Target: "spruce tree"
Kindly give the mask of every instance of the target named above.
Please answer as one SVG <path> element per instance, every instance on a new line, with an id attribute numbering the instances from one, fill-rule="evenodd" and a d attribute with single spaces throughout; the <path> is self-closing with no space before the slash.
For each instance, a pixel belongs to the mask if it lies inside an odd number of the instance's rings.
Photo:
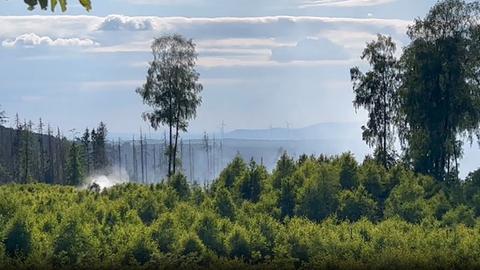
<path id="1" fill-rule="evenodd" d="M 69 185 L 76 186 L 80 185 L 82 183 L 84 174 L 82 166 L 80 150 L 79 147 L 75 141 L 74 143 L 72 143 L 70 147 L 68 164 L 67 173 L 67 179 L 66 183 Z"/>
<path id="2" fill-rule="evenodd" d="M 81 140 L 83 156 L 83 162 L 85 165 L 85 167 L 86 173 L 90 174 L 91 172 L 91 149 L 90 132 L 88 128 L 87 128 L 82 136 L 80 140 Z"/>

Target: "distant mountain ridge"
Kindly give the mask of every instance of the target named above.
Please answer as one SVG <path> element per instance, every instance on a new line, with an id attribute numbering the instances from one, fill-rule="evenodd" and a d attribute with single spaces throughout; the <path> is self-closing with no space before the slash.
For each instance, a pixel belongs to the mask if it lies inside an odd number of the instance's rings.
<path id="1" fill-rule="evenodd" d="M 344 123 L 320 123 L 305 127 L 299 128 L 281 128 L 259 129 L 237 129 L 224 133 L 224 139 L 247 140 L 268 140 L 282 141 L 322 140 L 352 140 L 361 141 L 362 138 L 361 123 L 349 122 Z M 124 133 L 110 133 L 109 138 L 113 140 L 118 140 L 118 138 L 130 141 L 134 136 L 138 141 L 139 137 L 139 134 Z M 157 132 L 149 132 L 145 134 L 147 139 L 156 141 L 164 139 L 164 131 L 159 131 Z M 203 133 L 188 133 L 181 136 L 184 140 L 202 140 L 204 135 Z M 222 137 L 220 132 L 216 131 L 217 132 L 207 132 L 208 136 L 212 139 L 214 135 L 218 140 Z"/>
<path id="2" fill-rule="evenodd" d="M 238 129 L 225 134 L 225 138 L 232 139 L 265 140 L 293 140 L 297 141 L 304 140 L 356 140 L 361 139 L 361 123 L 321 123 L 301 128 L 282 128 L 260 129 Z"/>

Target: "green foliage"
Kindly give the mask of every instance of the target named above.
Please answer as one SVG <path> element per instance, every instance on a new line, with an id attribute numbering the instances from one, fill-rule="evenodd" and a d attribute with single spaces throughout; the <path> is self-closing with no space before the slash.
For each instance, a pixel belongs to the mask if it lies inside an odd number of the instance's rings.
<path id="1" fill-rule="evenodd" d="M 227 246 L 229 254 L 231 258 L 250 260 L 251 256 L 250 242 L 249 240 L 248 233 L 243 227 L 239 226 L 235 226 L 227 237 Z"/>
<path id="2" fill-rule="evenodd" d="M 366 190 L 363 186 L 359 186 L 358 188 L 353 191 L 347 190 L 341 192 L 340 196 L 339 217 L 352 221 L 357 221 L 364 217 L 373 220 L 376 214 L 377 210 L 377 204 L 372 197 Z"/>
<path id="3" fill-rule="evenodd" d="M 386 201 L 385 212 L 386 217 L 391 217 L 398 216 L 407 221 L 413 223 L 420 222 L 424 215 L 425 204 L 424 195 L 424 189 L 418 183 L 411 179 L 404 179 L 398 186 L 394 188 L 392 192 Z"/>
<path id="4" fill-rule="evenodd" d="M 317 168 L 315 173 L 311 176 L 304 180 L 304 185 L 299 189 L 297 197 L 297 214 L 313 220 L 319 221 L 324 219 L 330 215 L 334 214 L 338 206 L 338 199 L 340 187 L 338 172 L 328 165 L 319 165 Z"/>
<path id="5" fill-rule="evenodd" d="M 445 213 L 450 210 L 452 206 L 447 197 L 443 191 L 440 191 L 440 192 L 434 195 L 428 202 L 428 206 L 430 209 L 429 215 L 433 215 L 434 218 L 441 220 Z"/>
<path id="6" fill-rule="evenodd" d="M 281 156 L 277 163 L 276 167 L 273 173 L 272 178 L 273 179 L 272 184 L 273 188 L 277 189 L 281 189 L 280 188 L 282 184 L 282 179 L 284 179 L 292 176 L 295 171 L 296 167 L 293 158 L 289 157 L 286 151 Z"/>
<path id="7" fill-rule="evenodd" d="M 183 174 L 179 173 L 177 173 L 168 179 L 167 183 L 172 189 L 176 191 L 176 192 L 180 198 L 185 199 L 189 197 L 190 195 L 190 187 L 187 181 L 187 179 Z"/>
<path id="8" fill-rule="evenodd" d="M 144 244 L 147 242 L 143 241 L 138 241 L 136 246 L 134 246 L 132 254 L 136 261 L 137 262 L 141 265 L 143 265 L 151 260 L 152 256 L 152 251 L 149 247 Z"/>
<path id="9" fill-rule="evenodd" d="M 279 207 L 281 212 L 281 216 L 282 218 L 286 217 L 290 217 L 294 215 L 295 211 L 296 201 L 296 186 L 294 182 L 291 177 L 287 177 L 285 178 L 281 178 L 280 183 L 280 190 Z"/>
<path id="10" fill-rule="evenodd" d="M 378 35 L 377 39 L 368 43 L 361 56 L 362 60 L 367 60 L 371 68 L 368 72 L 364 73 L 356 66 L 350 70 L 355 98 L 353 103 L 356 109 L 363 108 L 367 110 L 369 118 L 367 125 L 362 127 L 364 139 L 368 145 L 375 147 L 374 159 L 388 169 L 397 163 L 394 142 L 399 136 L 403 152 L 402 161 L 414 168 L 416 172 L 432 176 L 439 181 L 453 182 L 458 180 L 459 162 L 463 154 L 463 144 L 466 137 L 472 142 L 475 136 L 480 139 L 480 103 L 478 71 L 480 64 L 479 44 L 480 28 L 478 17 L 480 6 L 477 1 L 451 0 L 440 0 L 429 12 L 425 18 L 416 20 L 409 28 L 407 34 L 412 42 L 404 48 L 400 61 L 395 57 L 396 46 L 391 37 Z M 364 185 L 371 193 L 370 186 Z"/>
<path id="11" fill-rule="evenodd" d="M 197 222 L 196 227 L 196 232 L 198 236 L 206 247 L 214 251 L 216 254 L 223 255 L 225 254 L 224 246 L 223 245 L 221 228 L 217 217 L 209 212 L 206 212 L 201 216 Z"/>
<path id="12" fill-rule="evenodd" d="M 342 158 L 320 158 L 308 157 L 290 173 L 279 176 L 280 190 L 272 187 L 274 173 L 270 174 L 262 167 L 252 163 L 234 183 L 230 192 L 223 184 L 213 183 L 211 187 L 190 186 L 183 176 L 177 175 L 178 184 L 168 181 L 163 184 L 147 186 L 128 184 L 113 187 L 100 193 L 78 190 L 72 187 L 36 184 L 0 186 L 0 222 L 3 238 L 0 247 L 0 265 L 5 267 L 17 265 L 33 265 L 45 268 L 83 268 L 92 266 L 111 269 L 126 267 L 133 269 L 158 267 L 187 269 L 210 268 L 218 269 L 325 268 L 343 269 L 428 268 L 470 269 L 480 266 L 480 247 L 477 240 L 480 236 L 478 217 L 473 206 L 476 196 L 476 172 L 471 174 L 466 181 L 455 185 L 436 185 L 432 178 L 416 174 L 400 166 L 387 169 L 371 160 L 357 165 L 358 187 L 341 186 Z M 257 203 L 238 193 L 233 198 L 231 193 L 239 191 L 247 176 L 254 176 L 262 185 Z M 372 183 L 370 191 L 363 184 Z"/>
<path id="13" fill-rule="evenodd" d="M 49 2 L 48 0 L 24 0 L 25 4 L 27 4 L 29 10 L 34 10 L 39 5 L 41 9 L 45 10 L 48 8 Z M 55 8 L 57 7 L 57 4 L 59 4 L 63 13 L 67 10 L 67 0 L 50 0 L 50 8 L 52 12 L 55 12 Z M 84 7 L 86 11 L 90 11 L 92 9 L 92 5 L 90 0 L 79 0 L 79 4 Z"/>
<path id="14" fill-rule="evenodd" d="M 480 169 L 474 172 L 470 173 L 466 179 L 463 187 L 465 200 L 467 204 L 475 209 L 475 213 L 480 216 Z"/>
<path id="15" fill-rule="evenodd" d="M 386 199 L 387 195 L 385 191 L 385 185 L 387 181 L 387 170 L 374 161 L 372 160 L 366 160 L 362 166 L 359 171 L 359 183 L 364 186 L 369 193 L 378 201 L 382 202 Z"/>
<path id="16" fill-rule="evenodd" d="M 5 255 L 12 258 L 17 258 L 23 260 L 31 254 L 33 250 L 33 234 L 31 226 L 29 223 L 29 217 L 27 216 L 27 212 L 22 212 L 20 211 L 9 223 L 6 228 L 3 243 L 5 247 Z"/>
<path id="17" fill-rule="evenodd" d="M 449 226 L 451 226 L 459 224 L 463 224 L 467 226 L 473 227 L 475 224 L 475 215 L 473 209 L 469 208 L 470 207 L 463 205 L 461 205 L 453 209 L 451 209 L 444 215 L 443 220 L 444 225 Z"/>
<path id="18" fill-rule="evenodd" d="M 470 2 L 459 0 L 444 0 L 438 2 L 430 11 L 424 19 L 417 19 L 409 29 L 408 34 L 411 40 L 410 45 L 406 47 L 401 60 L 403 73 L 402 84 L 400 92 L 400 136 L 406 148 L 406 156 L 417 172 L 431 175 L 440 181 L 456 178 L 458 171 L 458 160 L 462 155 L 462 141 L 458 137 L 467 134 L 471 137 L 480 130 L 480 96 L 472 93 L 479 91 L 478 76 L 477 71 L 480 64 L 480 58 L 478 54 L 478 42 L 479 32 L 478 15 L 480 7 L 476 1 Z"/>
<path id="19" fill-rule="evenodd" d="M 84 170 L 82 166 L 81 156 L 79 148 L 76 143 L 73 143 L 70 148 L 69 158 L 67 168 L 67 184 L 69 185 L 76 186 L 80 185 L 83 181 Z"/>
<path id="20" fill-rule="evenodd" d="M 202 242 L 196 234 L 190 233 L 185 235 L 180 239 L 180 246 L 181 254 L 184 255 L 197 256 L 201 256 L 205 251 L 205 247 Z"/>
<path id="21" fill-rule="evenodd" d="M 243 199 L 248 200 L 255 203 L 259 201 L 262 190 L 264 187 L 265 182 L 267 178 L 267 172 L 265 167 L 257 165 L 255 161 L 251 160 L 250 164 L 247 170 L 243 175 L 238 184 L 238 189 L 240 194 Z"/>
<path id="22" fill-rule="evenodd" d="M 82 222 L 83 221 L 76 216 L 65 220 L 63 226 L 62 224 L 59 230 L 58 237 L 54 240 L 53 247 L 53 256 L 55 264 L 61 266 L 72 266 L 85 265 L 93 255 L 96 247 L 92 242 L 92 238 L 88 237 L 90 233 Z"/>
<path id="23" fill-rule="evenodd" d="M 233 161 L 232 162 L 228 164 L 226 168 L 222 171 L 217 182 L 216 181 L 215 185 L 227 188 L 227 189 L 232 190 L 235 185 L 240 179 L 241 176 L 246 172 L 247 168 L 247 166 L 242 158 L 238 155 L 233 159 Z"/>
<path id="24" fill-rule="evenodd" d="M 153 240 L 160 252 L 167 253 L 173 252 L 178 236 L 176 229 L 176 223 L 174 219 L 171 214 L 165 214 L 158 219 L 152 226 L 151 230 L 152 230 L 151 236 Z"/>
<path id="25" fill-rule="evenodd" d="M 233 219 L 235 216 L 236 207 L 232 198 L 229 191 L 223 188 L 222 188 L 218 190 L 217 189 L 216 194 L 213 203 L 215 209 L 220 216 Z"/>
<path id="26" fill-rule="evenodd" d="M 338 160 L 339 165 L 340 163 L 340 183 L 343 189 L 352 189 L 358 185 L 358 164 L 354 157 L 351 153 L 345 153 L 347 154 L 343 154 Z"/>
<path id="27" fill-rule="evenodd" d="M 99 125 L 96 130 L 92 130 L 91 134 L 92 154 L 92 158 L 93 166 L 94 170 L 99 171 L 104 171 L 109 164 L 109 162 L 106 153 L 107 137 L 108 133 L 106 125 L 101 121 Z"/>

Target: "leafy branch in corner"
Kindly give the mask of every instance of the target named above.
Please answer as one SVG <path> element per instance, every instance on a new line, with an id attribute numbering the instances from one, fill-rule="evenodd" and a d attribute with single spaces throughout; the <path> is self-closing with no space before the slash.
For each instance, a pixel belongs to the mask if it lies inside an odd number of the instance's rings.
<path id="1" fill-rule="evenodd" d="M 63 13 L 67 10 L 67 0 L 24 0 L 28 7 L 28 10 L 34 10 L 38 5 L 42 10 L 47 10 L 50 5 L 51 12 L 55 12 L 55 8 L 59 5 Z M 89 11 L 92 9 L 91 2 L 90 0 L 79 0 L 79 3 L 87 10 L 85 11 Z"/>

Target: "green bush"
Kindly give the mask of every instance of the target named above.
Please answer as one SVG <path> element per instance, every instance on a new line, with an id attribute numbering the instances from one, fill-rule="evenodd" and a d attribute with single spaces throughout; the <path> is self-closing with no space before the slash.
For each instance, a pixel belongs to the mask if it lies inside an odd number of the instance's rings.
<path id="1" fill-rule="evenodd" d="M 33 237 L 32 226 L 29 222 L 29 218 L 26 212 L 19 212 L 9 223 L 6 228 L 3 243 L 5 247 L 5 255 L 11 258 L 23 260 L 27 258 L 32 253 L 33 249 Z"/>

